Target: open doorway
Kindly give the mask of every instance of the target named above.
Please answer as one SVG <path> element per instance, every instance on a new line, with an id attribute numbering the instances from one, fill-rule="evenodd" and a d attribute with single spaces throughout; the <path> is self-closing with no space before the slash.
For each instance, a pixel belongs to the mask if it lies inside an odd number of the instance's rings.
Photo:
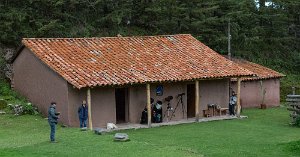
<path id="1" fill-rule="evenodd" d="M 187 116 L 188 118 L 192 118 L 195 117 L 195 84 L 188 84 L 187 87 Z"/>
<path id="2" fill-rule="evenodd" d="M 128 89 L 126 88 L 115 88 L 115 93 L 116 109 L 116 120 L 117 124 L 124 123 L 126 123 L 128 120 Z"/>

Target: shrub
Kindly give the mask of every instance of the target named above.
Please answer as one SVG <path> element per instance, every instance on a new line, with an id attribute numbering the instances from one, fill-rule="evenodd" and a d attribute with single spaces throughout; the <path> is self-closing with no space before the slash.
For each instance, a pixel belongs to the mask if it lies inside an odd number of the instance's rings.
<path id="1" fill-rule="evenodd" d="M 9 83 L 6 81 L 2 79 L 0 79 L 0 97 L 6 104 L 6 102 L 9 103 L 8 108 L 16 115 L 29 114 L 34 115 L 38 114 L 37 107 L 34 106 L 30 103 L 23 97 L 19 94 L 11 89 Z M 1 108 L 1 99 L 0 101 L 0 110 Z"/>
<path id="2" fill-rule="evenodd" d="M 25 103 L 21 104 L 9 104 L 10 110 L 12 110 L 15 115 L 22 115 L 24 114 L 37 115 L 38 113 L 37 107 L 34 106 L 30 103 Z"/>
<path id="3" fill-rule="evenodd" d="M 38 110 L 37 107 L 33 106 L 31 103 L 27 103 L 22 105 L 23 106 L 24 114 L 29 114 L 34 115 L 38 114 Z"/>
<path id="4" fill-rule="evenodd" d="M 295 125 L 299 127 L 300 127 L 300 115 L 298 115 L 295 120 Z"/>
<path id="5" fill-rule="evenodd" d="M 7 102 L 5 100 L 1 99 L 0 100 L 0 110 L 2 110 L 6 108 L 7 106 Z"/>
<path id="6" fill-rule="evenodd" d="M 284 77 L 279 81 L 281 82 L 280 87 L 280 95 L 281 101 L 285 101 L 286 97 L 288 94 L 292 94 L 292 87 L 294 86 L 298 87 L 300 86 L 296 86 L 300 83 L 300 75 L 290 74 L 286 74 L 286 77 Z M 296 88 L 296 94 L 300 94 L 300 89 L 298 88 Z"/>

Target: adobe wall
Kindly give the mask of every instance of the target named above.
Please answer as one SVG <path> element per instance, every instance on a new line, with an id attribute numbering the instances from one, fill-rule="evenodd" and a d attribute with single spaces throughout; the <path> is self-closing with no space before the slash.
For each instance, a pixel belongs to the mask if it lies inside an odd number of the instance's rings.
<path id="1" fill-rule="evenodd" d="M 252 108 L 259 107 L 262 102 L 262 90 L 260 89 L 265 89 L 266 93 L 265 94 L 265 98 L 264 102 L 268 107 L 275 106 L 279 106 L 280 104 L 280 80 L 278 79 L 269 79 L 267 80 L 262 80 L 262 88 L 259 80 L 251 81 L 242 81 L 241 84 L 241 104 L 243 108 Z M 236 82 L 232 82 L 232 87 L 236 92 L 237 87 Z"/>
<path id="2" fill-rule="evenodd" d="M 116 111 L 115 96 L 115 92 L 114 88 L 95 88 L 91 90 L 92 107 L 93 123 L 94 128 L 95 127 L 106 127 L 107 122 L 108 123 L 112 123 L 116 124 Z"/>
<path id="3" fill-rule="evenodd" d="M 115 92 L 114 88 L 92 88 L 91 91 L 91 103 L 93 128 L 95 128 L 100 127 L 105 128 L 107 123 L 115 123 L 116 125 L 116 114 L 115 95 L 114 91 Z M 70 125 L 74 127 L 79 127 L 78 108 L 81 104 L 82 100 L 86 100 L 87 102 L 87 88 L 80 89 L 73 88 L 70 84 L 69 86 L 69 109 Z"/>
<path id="4" fill-rule="evenodd" d="M 79 123 L 78 108 L 81 106 L 82 100 L 86 100 L 87 102 L 87 90 L 86 88 L 80 89 L 80 90 L 74 87 L 70 84 L 68 82 L 68 101 L 69 109 L 68 114 L 70 121 L 69 125 L 75 127 L 79 127 Z"/>
<path id="5" fill-rule="evenodd" d="M 46 118 L 48 114 L 47 111 L 49 107 L 51 102 L 54 101 L 57 103 L 57 111 L 61 112 L 61 117 L 59 121 L 65 124 L 69 123 L 68 115 L 68 111 L 67 90 L 68 90 L 67 83 L 63 78 L 52 70 L 40 60 L 28 49 L 25 47 L 13 63 L 13 67 L 14 75 L 13 77 L 14 89 L 16 91 L 25 97 L 31 102 L 38 107 L 38 109 Z"/>
<path id="6" fill-rule="evenodd" d="M 221 106 L 221 107 L 228 108 L 229 98 L 229 79 L 220 79 L 218 80 L 204 80 L 199 82 L 200 96 L 200 104 L 201 104 L 199 113 L 202 117 L 202 110 L 207 109 L 207 104 L 217 104 Z"/>

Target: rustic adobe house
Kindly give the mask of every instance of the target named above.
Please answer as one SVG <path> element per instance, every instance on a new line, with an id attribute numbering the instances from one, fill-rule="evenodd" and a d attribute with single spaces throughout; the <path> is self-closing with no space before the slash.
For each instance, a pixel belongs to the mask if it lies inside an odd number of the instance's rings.
<path id="1" fill-rule="evenodd" d="M 12 81 L 14 89 L 29 99 L 32 103 L 37 105 L 40 111 L 45 115 L 51 101 L 57 102 L 57 110 L 61 112 L 61 122 L 70 126 L 79 126 L 77 110 L 82 100 L 87 100 L 89 107 L 89 127 L 104 127 L 108 122 L 117 123 L 139 123 L 142 111 L 146 105 L 150 111 L 150 97 L 163 102 L 163 114 L 167 108 L 165 98 L 169 96 L 175 97 L 170 102 L 172 107 L 176 107 L 178 95 L 184 93 L 183 101 L 186 112 L 178 108 L 172 120 L 176 120 L 189 117 L 200 117 L 203 109 L 207 108 L 207 103 L 216 103 L 224 107 L 228 106 L 228 91 L 230 78 L 239 78 L 253 75 L 254 74 L 220 55 L 188 34 L 180 34 L 180 35 L 124 37 L 80 38 L 26 38 L 22 40 L 23 45 L 13 62 L 14 77 Z M 151 125 L 149 116 L 147 125 Z M 162 120 L 166 121 L 165 115 Z"/>
<path id="2" fill-rule="evenodd" d="M 279 106 L 280 104 L 280 78 L 286 76 L 273 70 L 258 64 L 253 63 L 242 59 L 233 59 L 231 60 L 239 65 L 239 66 L 249 70 L 256 74 L 256 77 L 243 78 L 241 84 L 241 98 L 240 96 L 241 102 L 241 107 L 246 108 L 261 107 L 261 104 L 264 104 L 269 107 L 274 106 Z M 236 91 L 237 89 L 237 84 L 235 79 L 232 79 L 232 89 Z"/>

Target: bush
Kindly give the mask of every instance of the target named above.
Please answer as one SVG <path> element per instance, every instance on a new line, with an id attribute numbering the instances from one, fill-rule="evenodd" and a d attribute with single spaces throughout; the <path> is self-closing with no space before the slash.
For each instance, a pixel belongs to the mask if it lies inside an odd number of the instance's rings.
<path id="1" fill-rule="evenodd" d="M 24 114 L 29 114 L 34 115 L 38 114 L 38 110 L 37 107 L 34 106 L 30 103 L 25 104 L 21 105 L 23 106 L 24 113 L 23 111 Z"/>
<path id="2" fill-rule="evenodd" d="M 6 108 L 7 106 L 7 102 L 5 100 L 1 99 L 0 100 L 0 110 L 2 110 Z"/>
<path id="3" fill-rule="evenodd" d="M 300 127 L 300 115 L 298 115 L 295 120 L 295 125 L 299 127 Z"/>
<path id="4" fill-rule="evenodd" d="M 0 79 L 0 100 L 1 98 L 6 104 L 6 102 L 9 103 L 8 108 L 16 115 L 29 114 L 34 115 L 38 114 L 37 107 L 34 106 L 30 103 L 23 97 L 19 94 L 11 89 L 9 83 L 6 81 L 2 79 Z M 1 100 L 0 101 L 0 110 L 1 108 Z"/>
<path id="5" fill-rule="evenodd" d="M 15 115 L 22 115 L 24 114 L 37 115 L 38 113 L 37 107 L 34 106 L 30 103 L 27 103 L 23 104 L 9 104 L 10 110 L 12 110 Z"/>
<path id="6" fill-rule="evenodd" d="M 284 102 L 286 98 L 286 97 L 288 94 L 292 94 L 292 87 L 295 86 L 299 88 L 296 88 L 296 94 L 300 94 L 300 87 L 298 86 L 300 83 L 300 75 L 290 74 L 286 74 L 286 77 L 284 77 L 281 79 L 280 90 L 280 97 L 282 102 Z"/>

